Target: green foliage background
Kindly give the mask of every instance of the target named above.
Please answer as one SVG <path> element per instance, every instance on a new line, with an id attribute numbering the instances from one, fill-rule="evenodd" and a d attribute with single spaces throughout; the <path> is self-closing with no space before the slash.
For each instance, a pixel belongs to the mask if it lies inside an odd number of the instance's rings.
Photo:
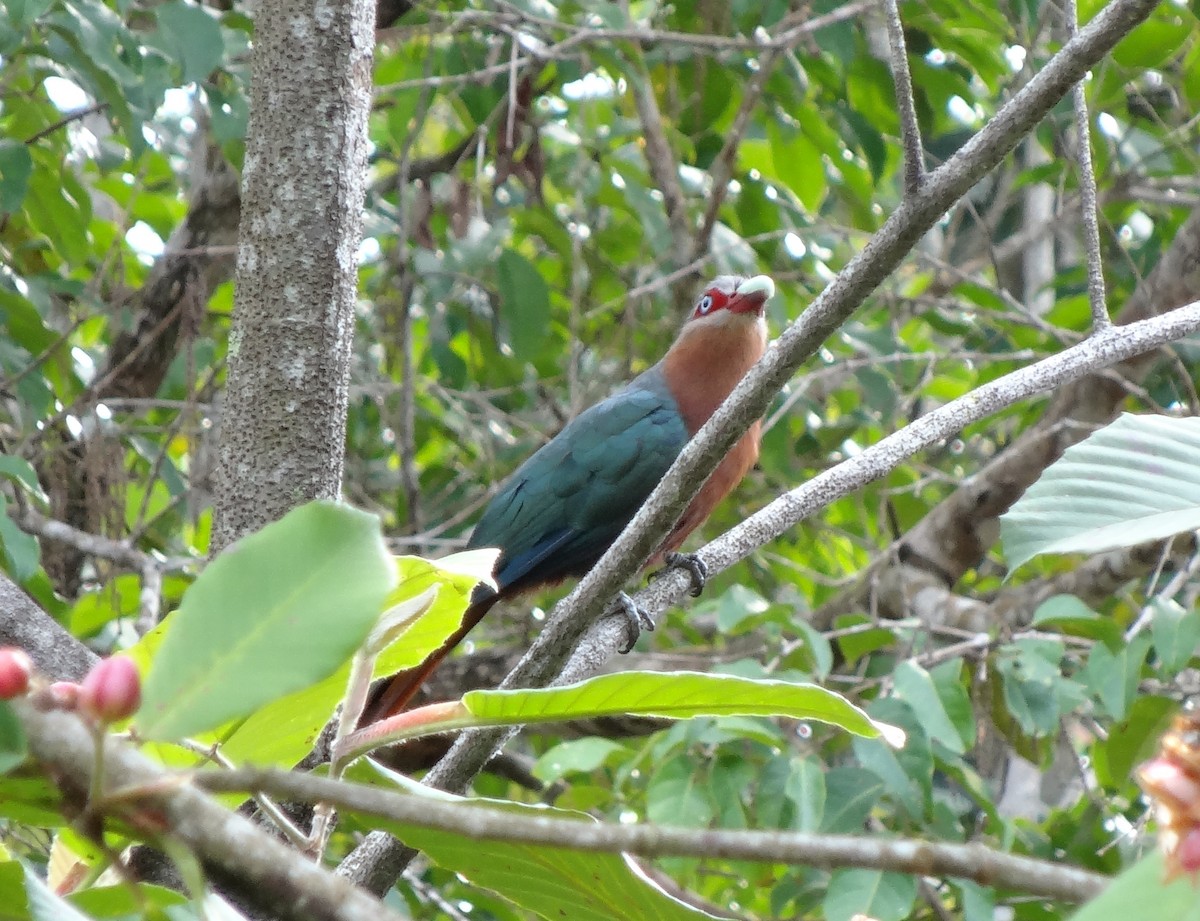
<path id="1" fill-rule="evenodd" d="M 902 156 L 882 22 L 868 5 L 818 1 L 797 14 L 784 2 L 568 3 L 423 3 L 377 34 L 371 165 L 347 448 L 346 497 L 382 517 L 394 550 L 437 557 L 455 546 L 493 485 L 575 413 L 657 359 L 672 340 L 691 290 L 715 272 L 770 273 L 779 287 L 768 314 L 776 332 L 791 321 L 900 203 Z M 540 733 L 521 742 L 541 780 L 566 782 L 557 804 L 600 814 L 702 826 L 899 834 L 992 845 L 1114 873 L 1141 852 L 1144 809 L 1129 770 L 1151 747 L 1196 647 L 1193 594 L 1154 600 L 1155 630 L 1123 643 L 1155 585 L 1132 584 L 1096 610 L 1077 600 L 1052 599 L 1031 629 L 993 643 L 984 654 L 921 665 L 911 657 L 946 642 L 903 620 L 868 628 L 872 612 L 858 609 L 827 636 L 806 626 L 808 613 L 838 600 L 867 565 L 1040 416 L 1037 400 L 988 420 L 810 520 L 714 580 L 701 602 L 673 612 L 643 648 L 697 668 L 823 681 L 909 733 L 906 749 L 767 719 L 695 719 L 646 736 L 567 739 Z M 245 131 L 250 20 L 244 12 L 172 2 L 9 0 L 0 7 L 0 417 L 8 516 L 0 519 L 4 569 L 79 636 L 102 650 L 131 643 L 140 577 L 107 560 L 40 546 L 15 525 L 26 507 L 169 557 L 203 559 L 210 525 L 209 491 L 232 298 L 230 268 L 210 296 L 167 317 L 162 381 L 147 394 L 123 392 L 115 348 L 139 326 L 157 256 L 141 240 L 169 241 L 194 205 L 190 193 L 215 156 L 239 166 Z M 760 465 L 703 530 L 712 537 L 780 493 L 970 388 L 1082 338 L 1089 326 L 1070 102 L 1061 103 L 1019 156 L 976 187 L 782 394 L 770 412 Z M 1165 3 L 1088 80 L 1108 299 L 1118 312 L 1196 206 L 1200 51 L 1193 9 Z M 921 126 L 931 165 L 946 159 L 1064 42 L 1057 9 L 1038 0 L 990 5 L 919 0 L 901 6 Z M 931 917 L 930 899 L 971 921 L 1008 902 L 1020 920 L 1063 916 L 1067 908 L 955 881 L 920 891 L 909 877 L 671 858 L 655 864 L 703 901 L 755 917 Z M 726 143 L 744 121 L 728 189 L 710 232 L 683 260 L 649 162 L 633 88 L 652 91 L 685 195 L 689 227 L 702 227 Z M 1011 749 L 1046 770 L 1056 755 L 1078 757 L 1087 784 L 1022 818 L 999 806 L 996 766 Z M 1129 394 L 1131 410 L 1196 409 L 1193 346 L 1182 344 L 1173 361 Z M 510 905 L 432 865 L 422 872 L 445 898 L 473 904 L 472 917 L 520 917 Z M 1048 233 L 1056 240 L 1049 310 L 1032 311 L 1020 257 Z M 478 645 L 519 648 L 538 625 L 522 608 L 478 637 Z M 955 589 L 986 602 L 1007 573 L 994 550 Z M 761 35 L 820 19 L 762 73 Z M 1039 182 L 1052 189 L 1057 217 L 1049 227 L 1024 220 L 1023 195 Z M 175 606 L 188 580 L 186 567 L 163 582 L 164 610 Z M 1037 580 L 1074 564 L 1058 559 L 1022 568 L 1016 580 Z M 27 823 L 7 819 L 9 848 L 28 855 Z M 491 795 L 530 798 L 507 781 L 487 776 L 478 786 Z M 420 917 L 438 912 L 407 889 L 403 897 Z"/>

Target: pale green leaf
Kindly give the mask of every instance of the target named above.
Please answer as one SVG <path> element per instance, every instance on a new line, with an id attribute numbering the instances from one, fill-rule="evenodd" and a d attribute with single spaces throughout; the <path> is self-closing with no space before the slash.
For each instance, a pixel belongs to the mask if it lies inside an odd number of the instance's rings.
<path id="1" fill-rule="evenodd" d="M 379 616 L 386 595 L 395 583 L 395 570 L 382 539 L 378 518 L 336 503 L 314 501 L 233 545 L 213 562 L 187 592 L 180 607 L 168 620 L 167 632 L 146 678 L 143 705 L 136 722 L 144 739 L 173 739 L 210 729 L 329 676 L 355 652 Z"/>
<path id="2" fill-rule="evenodd" d="M 883 727 L 838 694 L 814 685 L 693 672 L 631 672 L 601 676 L 563 687 L 514 691 L 472 691 L 462 698 L 467 711 L 481 723 L 530 723 L 579 719 L 618 714 L 630 714 L 680 719 L 702 716 L 779 716 L 830 723 L 858 735 L 873 738 L 880 735 Z"/>
<path id="3" fill-rule="evenodd" d="M 1164 872 L 1162 855 L 1155 851 L 1113 879 L 1101 894 L 1071 916 L 1071 921 L 1124 921 L 1128 919 L 1153 919 L 1157 921 L 1200 921 L 1200 903 L 1194 882 L 1186 877 L 1176 879 L 1168 884 L 1163 881 Z"/>
<path id="4" fill-rule="evenodd" d="M 1012 569 L 1042 553 L 1091 553 L 1158 540 L 1180 532 L 1200 528 L 1200 419 L 1126 415 L 1068 449 L 1001 519 L 1003 547 Z"/>
<path id="5" fill-rule="evenodd" d="M 463 835 L 373 818 L 367 820 L 372 827 L 381 827 L 427 855 L 435 863 L 458 874 L 474 884 L 491 890 L 539 917 L 583 921 L 671 921 L 715 917 L 688 906 L 666 893 L 619 854 L 581 852 L 559 845 L 528 844 L 508 841 L 476 840 Z M 436 797 L 524 818 L 570 820 L 589 823 L 595 820 L 585 814 L 544 806 L 533 806 L 504 801 L 466 800 L 438 792 Z"/>

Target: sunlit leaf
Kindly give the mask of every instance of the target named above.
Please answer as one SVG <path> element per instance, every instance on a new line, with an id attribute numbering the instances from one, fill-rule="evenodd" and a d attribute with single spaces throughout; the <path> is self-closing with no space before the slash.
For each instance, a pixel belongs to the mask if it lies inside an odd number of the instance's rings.
<path id="1" fill-rule="evenodd" d="M 1013 570 L 1036 555 L 1045 553 L 1094 552 L 1135 545 L 1200 527 L 1200 480 L 1195 459 L 1200 455 L 1200 419 L 1125 415 L 1067 450 L 1001 519 L 1004 550 Z"/>
<path id="2" fill-rule="evenodd" d="M 209 729 L 328 676 L 350 657 L 374 624 L 396 577 L 375 517 L 335 503 L 314 502 L 293 511 L 279 521 L 231 546 L 207 568 L 185 595 L 180 609 L 171 616 L 166 635 L 146 677 L 143 705 L 136 722 L 143 738 L 170 739 Z"/>

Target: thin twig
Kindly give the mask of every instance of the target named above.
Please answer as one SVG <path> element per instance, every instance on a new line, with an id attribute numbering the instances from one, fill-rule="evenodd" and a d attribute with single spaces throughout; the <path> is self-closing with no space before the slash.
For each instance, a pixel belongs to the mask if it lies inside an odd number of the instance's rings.
<path id="1" fill-rule="evenodd" d="M 1081 79 L 1072 89 L 1072 97 L 1077 136 L 1076 156 L 1081 199 L 1087 264 L 1088 292 L 1094 330 L 1101 330 L 1113 325 L 1107 306 L 1099 228 L 1097 189 L 1091 151 L 1089 115 L 1085 91 L 1085 79 Z M 1077 29 L 1077 0 L 1065 0 L 1065 18 L 1068 35 L 1073 36 Z"/>
<path id="2" fill-rule="evenodd" d="M 916 194 L 924 181 L 925 173 L 923 146 L 916 110 L 905 40 L 897 0 L 884 0 L 883 8 L 888 34 L 889 58 L 893 79 L 904 154 L 904 183 L 906 196 Z"/>
<path id="3" fill-rule="evenodd" d="M 643 132 L 645 158 L 650 175 L 657 189 L 662 193 L 668 226 L 671 234 L 675 261 L 680 264 L 688 261 L 691 251 L 692 228 L 689 221 L 685 198 L 679 178 L 678 163 L 667 138 L 652 82 L 639 48 L 629 56 L 630 64 L 628 74 L 635 106 Z"/>
<path id="4" fill-rule="evenodd" d="M 728 193 L 738 149 L 749 125 L 751 116 L 777 60 L 793 46 L 778 44 L 773 41 L 758 60 L 758 67 L 744 87 L 741 104 L 730 128 L 726 133 L 722 148 L 712 163 L 709 170 L 712 186 L 699 231 L 692 252 L 694 260 L 706 255 L 721 207 Z M 787 32 L 794 35 L 793 44 L 802 38 L 802 34 Z M 786 17 L 780 25 L 788 22 Z"/>
<path id="5" fill-rule="evenodd" d="M 107 108 L 108 102 L 98 102 L 89 106 L 67 113 L 57 121 L 31 135 L 24 143 L 28 146 L 68 125 L 89 115 L 97 113 Z"/>

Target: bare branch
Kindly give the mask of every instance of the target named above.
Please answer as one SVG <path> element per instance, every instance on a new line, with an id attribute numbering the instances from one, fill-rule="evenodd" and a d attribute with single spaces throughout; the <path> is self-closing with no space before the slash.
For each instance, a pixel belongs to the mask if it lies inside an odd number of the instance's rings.
<path id="1" fill-rule="evenodd" d="M 192 850 L 208 874 L 231 884 L 233 890 L 274 915 L 298 921 L 401 921 L 402 916 L 375 898 L 316 865 L 245 818 L 214 801 L 177 775 L 166 771 L 117 738 L 104 737 L 104 776 L 113 787 L 121 787 L 126 796 L 107 796 L 88 805 L 101 814 L 121 818 L 132 827 L 157 836 L 165 827 L 175 841 Z M 90 789 L 95 764 L 93 734 L 77 715 L 61 711 L 40 711 L 24 698 L 12 703 L 25 731 L 32 756 L 41 763 L 70 796 L 82 796 Z M 137 797 L 130 796 L 130 788 L 141 788 Z"/>
<path id="2" fill-rule="evenodd" d="M 39 671 L 54 680 L 80 681 L 98 659 L 93 653 L 39 606 L 17 585 L 0 572 L 0 646 L 14 646 L 24 649 L 33 659 Z"/>
<path id="3" fill-rule="evenodd" d="M 312 775 L 269 769 L 242 769 L 229 772 L 206 772 L 196 776 L 195 783 L 213 792 L 260 792 L 291 801 L 333 803 L 337 807 L 393 821 L 459 834 L 471 839 L 546 845 L 595 852 L 633 853 L 646 857 L 675 856 L 753 860 L 826 868 L 859 867 L 922 875 L 951 876 L 1067 901 L 1083 901 L 1099 893 L 1108 880 L 1096 874 L 1066 865 L 1007 854 L 976 844 L 949 844 L 865 836 L 679 828 L 641 824 L 594 823 L 544 817 L 530 818 L 465 803 L 444 802 L 356 784 L 337 782 Z"/>
<path id="4" fill-rule="evenodd" d="M 679 179 L 678 163 L 668 141 L 650 77 L 639 49 L 635 57 L 631 55 L 629 77 L 633 98 L 643 132 L 645 158 L 651 178 L 663 196 L 666 216 L 672 239 L 675 264 L 682 264 L 688 261 L 691 250 L 692 228 L 689 220 L 685 197 Z"/>
<path id="5" fill-rule="evenodd" d="M 1085 90 L 1085 81 L 1081 80 L 1073 88 L 1072 97 L 1077 136 L 1076 156 L 1081 197 L 1087 265 L 1089 302 L 1092 314 L 1094 329 L 1099 330 L 1112 325 L 1107 306 L 1099 230 L 1097 188 L 1092 160 L 1089 118 Z M 1064 12 L 1069 36 L 1077 31 L 1077 0 L 1067 0 Z"/>
<path id="6" fill-rule="evenodd" d="M 1057 392 L 1042 419 L 957 491 L 934 508 L 901 542 L 911 557 L 932 562 L 947 583 L 952 585 L 980 561 L 995 538 L 996 520 L 1064 449 L 1112 419 L 1129 393 L 1130 383 L 1143 379 L 1156 363 L 1154 355 L 1138 355 L 1103 373 L 1089 375 Z M 1178 230 L 1171 245 L 1120 312 L 1119 320 L 1125 323 L 1149 317 L 1190 300 L 1200 288 L 1200 212 L 1194 212 Z M 882 571 L 893 564 L 893 557 L 883 556 L 868 567 L 852 589 L 822 607 L 814 616 L 814 624 L 830 623 L 840 613 L 867 605 L 889 617 L 905 617 L 905 593 L 880 594 L 881 586 L 903 587 L 904 581 L 883 580 Z M 920 566 L 901 564 L 911 574 L 919 579 Z"/>
<path id="7" fill-rule="evenodd" d="M 28 507 L 17 513 L 16 522 L 23 530 L 40 537 L 65 543 L 87 554 L 110 560 L 119 564 L 138 571 L 153 569 L 160 572 L 182 570 L 197 564 L 197 560 L 185 557 L 163 559 L 137 549 L 129 540 L 119 540 L 86 532 L 60 521 L 48 518 Z"/>
<path id="8" fill-rule="evenodd" d="M 884 15 L 887 27 L 889 50 L 889 61 L 893 78 L 904 153 L 904 186 L 906 195 L 912 195 L 919 191 L 925 176 L 923 145 L 917 116 L 910 72 L 908 65 L 906 45 L 897 0 L 884 0 Z"/>

